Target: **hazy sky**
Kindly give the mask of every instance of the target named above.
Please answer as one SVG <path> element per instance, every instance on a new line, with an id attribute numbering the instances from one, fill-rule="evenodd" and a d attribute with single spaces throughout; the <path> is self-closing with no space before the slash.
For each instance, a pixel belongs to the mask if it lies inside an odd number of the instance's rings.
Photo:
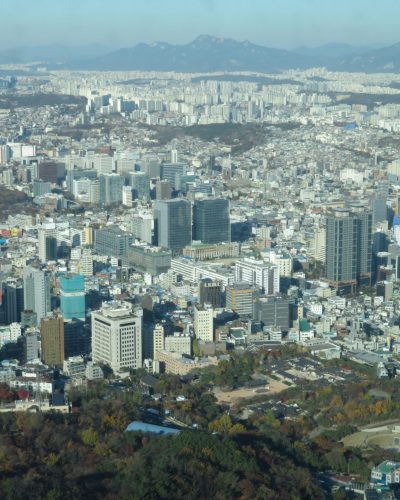
<path id="1" fill-rule="evenodd" d="M 139 42 L 166 41 L 174 43 L 189 42 L 201 33 L 241 40 L 247 39 L 253 42 L 269 46 L 292 48 L 302 45 L 316 45 L 329 42 L 345 42 L 359 45 L 379 43 L 396 43 L 399 39 L 400 0 L 21 0 L 17 2 L 1 0 L 0 14 L 1 18 L 0 49 L 24 45 L 38 45 L 58 43 L 69 45 L 97 43 L 115 47 L 132 46 Z"/>

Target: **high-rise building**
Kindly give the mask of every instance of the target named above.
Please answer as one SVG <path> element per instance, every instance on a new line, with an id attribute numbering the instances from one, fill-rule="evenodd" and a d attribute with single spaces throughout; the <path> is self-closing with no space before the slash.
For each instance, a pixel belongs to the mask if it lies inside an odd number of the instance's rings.
<path id="1" fill-rule="evenodd" d="M 162 325 L 161 324 L 157 324 L 154 328 L 152 334 L 152 359 L 155 360 L 157 351 L 161 351 L 164 350 L 164 329 Z"/>
<path id="2" fill-rule="evenodd" d="M 65 321 L 69 321 L 73 319 L 85 320 L 85 289 L 84 276 L 80 274 L 65 274 L 60 277 L 60 309 Z"/>
<path id="3" fill-rule="evenodd" d="M 150 192 L 150 177 L 144 172 L 131 172 L 129 175 L 129 183 L 132 188 L 133 199 L 148 199 Z"/>
<path id="4" fill-rule="evenodd" d="M 6 324 L 17 323 L 21 323 L 21 314 L 24 308 L 24 293 L 22 284 L 18 283 L 6 283 L 4 294 L 5 298 L 6 318 Z"/>
<path id="5" fill-rule="evenodd" d="M 64 323 L 64 352 L 65 360 L 72 356 L 85 355 L 90 353 L 90 343 L 91 339 L 90 326 L 82 321 L 74 319 L 75 320 L 69 321 Z"/>
<path id="6" fill-rule="evenodd" d="M 369 285 L 371 281 L 371 256 L 372 246 L 371 242 L 372 224 L 372 216 L 371 212 L 352 212 L 346 209 L 337 209 L 334 214 L 327 216 L 326 261 L 326 276 L 331 285 L 335 287 L 340 294 L 351 293 L 360 285 Z"/>
<path id="7" fill-rule="evenodd" d="M 289 301 L 281 296 L 271 296 L 267 297 L 262 297 L 257 300 L 254 305 L 254 313 L 253 317 L 256 321 L 260 321 L 265 327 L 278 327 L 285 331 L 289 329 L 290 314 L 289 309 Z"/>
<path id="8" fill-rule="evenodd" d="M 50 317 L 41 319 L 40 331 L 41 335 L 41 358 L 44 364 L 51 366 L 62 366 L 64 359 L 64 321 L 62 315 Z"/>
<path id="9" fill-rule="evenodd" d="M 156 201 L 155 212 L 155 217 L 157 224 L 158 245 L 165 248 L 169 248 L 174 252 L 182 250 L 185 246 L 190 244 L 192 240 L 191 205 L 189 201 L 182 199 L 173 199 L 171 200 L 164 200 Z"/>
<path id="10" fill-rule="evenodd" d="M 166 200 L 171 199 L 172 195 L 172 186 L 170 181 L 166 180 L 161 180 L 156 182 L 156 199 L 159 200 Z"/>
<path id="11" fill-rule="evenodd" d="M 250 258 L 246 258 L 235 263 L 235 278 L 237 282 L 246 282 L 252 285 L 256 285 L 264 289 L 264 293 L 271 295 L 279 292 L 279 271 L 278 266 L 269 264 L 262 261 L 258 261 Z"/>
<path id="12" fill-rule="evenodd" d="M 187 170 L 187 165 L 183 163 L 165 163 L 161 165 L 161 170 L 160 172 L 161 176 L 161 180 L 166 180 L 170 181 L 171 185 L 175 187 L 175 186 L 179 184 L 179 177 L 186 174 Z"/>
<path id="13" fill-rule="evenodd" d="M 252 286 L 247 283 L 237 283 L 226 288 L 226 307 L 231 310 L 242 316 L 248 316 L 253 314 L 253 304 L 255 296 L 256 291 Z"/>
<path id="14" fill-rule="evenodd" d="M 131 186 L 123 186 L 122 191 L 122 204 L 126 207 L 132 207 L 133 197 L 133 195 Z"/>
<path id="15" fill-rule="evenodd" d="M 92 312 L 92 357 L 94 362 L 105 363 L 109 365 L 115 372 L 121 371 L 122 368 L 131 368 L 136 369 L 142 367 L 142 355 L 141 318 L 132 312 L 131 304 L 123 302 L 111 302 L 109 303 L 104 303 L 99 311 Z"/>
<path id="16" fill-rule="evenodd" d="M 50 260 L 55 260 L 57 257 L 57 231 L 54 223 L 48 223 L 38 228 L 38 241 L 39 245 L 38 252 L 39 258 L 42 262 L 46 262 Z"/>
<path id="17" fill-rule="evenodd" d="M 43 271 L 30 266 L 24 268 L 24 306 L 26 310 L 33 310 L 36 314 L 37 324 L 51 312 L 51 275 L 47 271 Z"/>
<path id="18" fill-rule="evenodd" d="M 199 287 L 199 303 L 203 306 L 206 304 L 210 304 L 212 308 L 220 308 L 223 304 L 223 296 L 221 283 L 218 281 L 214 281 L 208 278 L 200 280 Z"/>
<path id="19" fill-rule="evenodd" d="M 229 200 L 222 198 L 207 198 L 200 200 L 195 200 L 193 210 L 193 238 L 194 240 L 212 244 L 216 243 L 229 242 L 231 241 L 230 215 Z"/>
<path id="20" fill-rule="evenodd" d="M 34 331 L 30 332 L 26 332 L 22 338 L 23 352 L 23 357 L 24 363 L 30 362 L 39 358 L 39 350 L 38 331 Z"/>
<path id="21" fill-rule="evenodd" d="M 125 184 L 125 178 L 117 174 L 113 173 L 107 173 L 99 176 L 100 191 L 100 204 L 107 206 L 116 204 L 120 204 L 122 201 L 122 189 Z"/>
<path id="22" fill-rule="evenodd" d="M 23 328 L 27 329 L 32 327 L 36 327 L 38 323 L 37 319 L 37 315 L 34 311 L 30 310 L 23 310 L 21 314 L 21 328 Z"/>
<path id="23" fill-rule="evenodd" d="M 94 244 L 96 251 L 103 255 L 106 255 L 121 258 L 125 256 L 130 245 L 133 243 L 134 239 L 133 235 L 123 231 L 117 226 L 108 226 L 95 232 L 95 242 Z"/>
<path id="24" fill-rule="evenodd" d="M 43 195 L 51 192 L 51 183 L 49 182 L 44 181 L 40 179 L 37 179 L 33 180 L 33 194 L 36 198 L 36 196 L 41 196 Z"/>
<path id="25" fill-rule="evenodd" d="M 209 306 L 204 306 L 196 305 L 194 308 L 194 331 L 198 339 L 205 341 L 214 341 L 213 324 L 213 309 Z"/>

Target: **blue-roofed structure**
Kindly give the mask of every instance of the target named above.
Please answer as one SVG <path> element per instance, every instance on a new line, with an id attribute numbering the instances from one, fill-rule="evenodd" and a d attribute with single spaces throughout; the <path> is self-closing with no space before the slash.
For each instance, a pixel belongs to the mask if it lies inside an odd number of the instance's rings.
<path id="1" fill-rule="evenodd" d="M 152 433 L 160 435 L 172 435 L 177 434 L 181 432 L 179 429 L 157 425 L 139 421 L 132 421 L 127 427 L 125 431 L 128 432 L 135 432 Z"/>

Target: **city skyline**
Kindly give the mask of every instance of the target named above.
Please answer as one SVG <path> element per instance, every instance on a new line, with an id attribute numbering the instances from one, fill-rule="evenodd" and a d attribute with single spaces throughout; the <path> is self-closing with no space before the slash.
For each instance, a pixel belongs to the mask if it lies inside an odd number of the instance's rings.
<path id="1" fill-rule="evenodd" d="M 203 0 L 187 4 L 181 0 L 138 2 L 114 1 L 112 13 L 106 8 L 107 3 L 102 0 L 94 2 L 95 0 L 60 2 L 56 5 L 48 0 L 41 0 L 38 5 L 22 0 L 18 12 L 11 4 L 2 6 L 3 17 L 9 22 L 2 24 L 2 50 L 19 49 L 28 46 L 62 45 L 69 47 L 84 45 L 99 45 L 106 50 L 122 47 L 131 47 L 139 43 L 152 43 L 158 41 L 180 44 L 187 43 L 202 34 L 248 41 L 264 46 L 293 49 L 303 46 L 313 47 L 329 43 L 345 43 L 357 46 L 388 45 L 398 42 L 397 25 L 395 20 L 400 13 L 400 4 L 392 0 L 383 0 L 378 7 L 371 1 L 353 0 L 350 5 L 342 0 L 324 2 L 323 6 L 312 0 L 286 0 L 280 4 L 253 0 L 251 8 L 242 0 L 236 1 L 233 10 L 227 0 Z"/>

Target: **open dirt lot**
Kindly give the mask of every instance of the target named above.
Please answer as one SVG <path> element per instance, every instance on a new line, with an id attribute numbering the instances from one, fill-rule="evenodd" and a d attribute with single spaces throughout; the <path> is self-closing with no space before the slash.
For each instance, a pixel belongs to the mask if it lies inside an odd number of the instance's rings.
<path id="1" fill-rule="evenodd" d="M 279 381 L 271 380 L 266 386 L 257 388 L 241 388 L 226 392 L 219 389 L 216 389 L 214 392 L 219 404 L 227 404 L 232 405 L 236 404 L 239 400 L 246 399 L 251 399 L 259 395 L 277 394 L 288 388 L 288 386 Z"/>

